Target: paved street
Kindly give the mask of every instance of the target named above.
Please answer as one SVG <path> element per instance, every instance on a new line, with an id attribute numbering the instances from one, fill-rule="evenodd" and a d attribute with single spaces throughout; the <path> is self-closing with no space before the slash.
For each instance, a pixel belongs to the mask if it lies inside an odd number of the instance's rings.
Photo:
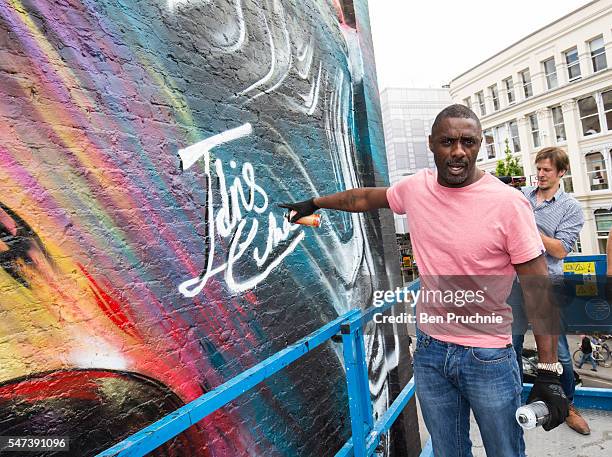
<path id="1" fill-rule="evenodd" d="M 598 366 L 598 372 L 592 372 L 590 364 L 585 364 L 582 369 L 574 369 L 580 374 L 584 387 L 591 387 L 608 388 L 612 389 L 612 360 L 610 360 L 606 367 Z M 579 347 L 581 339 L 579 335 L 568 335 L 568 341 L 572 355 Z M 532 332 L 528 332 L 525 337 L 525 348 L 529 348 L 536 349 L 535 341 Z M 610 340 L 607 345 L 612 345 Z"/>

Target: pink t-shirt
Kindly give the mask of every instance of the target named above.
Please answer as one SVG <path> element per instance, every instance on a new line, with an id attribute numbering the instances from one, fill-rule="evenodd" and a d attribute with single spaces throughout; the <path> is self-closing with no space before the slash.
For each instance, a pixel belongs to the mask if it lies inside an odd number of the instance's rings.
<path id="1" fill-rule="evenodd" d="M 421 275 L 422 289 L 432 290 L 443 284 L 447 290 L 449 284 L 459 284 L 458 288 L 473 291 L 482 287 L 479 297 L 466 304 L 464 300 L 456 301 L 462 305 L 450 304 L 444 298 L 444 306 L 431 306 L 432 301 L 440 300 L 440 294 L 421 295 L 429 300 L 418 300 L 417 315 L 425 309 L 428 315 L 437 314 L 441 319 L 416 319 L 420 329 L 435 338 L 460 345 L 493 348 L 503 347 L 511 342 L 511 309 L 505 302 L 508 296 L 515 273 L 513 265 L 523 263 L 538 257 L 544 250 L 529 201 L 520 192 L 487 173 L 473 184 L 460 188 L 442 187 L 437 181 L 437 173 L 431 170 L 424 170 L 403 179 L 388 189 L 386 196 L 393 213 L 407 215 L 414 255 Z M 457 322 L 448 312 L 461 315 L 503 316 L 503 325 L 491 326 L 476 321 L 465 323 L 460 317 Z"/>

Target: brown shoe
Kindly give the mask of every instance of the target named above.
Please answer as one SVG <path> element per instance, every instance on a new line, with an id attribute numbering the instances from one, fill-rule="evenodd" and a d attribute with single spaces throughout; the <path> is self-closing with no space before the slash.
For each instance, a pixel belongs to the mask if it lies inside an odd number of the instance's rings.
<path id="1" fill-rule="evenodd" d="M 586 435 L 590 435 L 590 428 L 585 420 L 576 409 L 572 403 L 569 408 L 569 414 L 565 421 L 570 428 L 581 434 Z"/>

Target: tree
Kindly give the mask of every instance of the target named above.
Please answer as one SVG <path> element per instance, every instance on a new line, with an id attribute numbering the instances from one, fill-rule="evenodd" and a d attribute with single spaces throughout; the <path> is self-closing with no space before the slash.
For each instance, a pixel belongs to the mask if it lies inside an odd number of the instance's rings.
<path id="1" fill-rule="evenodd" d="M 496 176 L 523 176 L 524 172 L 523 168 L 520 164 L 520 160 L 519 157 L 513 157 L 512 153 L 509 146 L 509 140 L 505 139 L 505 160 L 499 160 L 497 164 L 496 171 Z"/>

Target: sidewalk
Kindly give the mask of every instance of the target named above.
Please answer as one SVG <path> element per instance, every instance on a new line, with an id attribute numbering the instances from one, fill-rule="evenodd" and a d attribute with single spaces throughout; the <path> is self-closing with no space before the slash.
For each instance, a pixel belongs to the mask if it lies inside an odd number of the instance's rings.
<path id="1" fill-rule="evenodd" d="M 612 412 L 593 410 L 581 410 L 581 414 L 588 422 L 591 429 L 591 435 L 584 436 L 577 433 L 564 424 L 549 432 L 544 431 L 541 427 L 526 431 L 524 435 L 526 448 L 526 456 L 531 457 L 609 457 L 612 443 L 612 432 L 610 428 L 612 421 Z M 473 443 L 473 457 L 482 457 L 486 456 L 476 421 L 472 415 L 471 426 L 471 439 Z"/>
<path id="2" fill-rule="evenodd" d="M 574 363 L 574 369 L 580 376 L 583 382 L 583 387 L 591 387 L 612 388 L 612 358 L 606 367 L 598 366 L 596 372 L 591 371 L 591 364 L 586 364 L 580 369 L 576 368 Z M 573 356 L 574 351 L 579 348 L 581 340 L 580 335 L 567 335 L 570 352 Z M 529 330 L 525 336 L 524 348 L 536 349 L 535 339 L 532 332 Z M 608 342 L 608 345 L 612 346 L 612 342 Z"/>

